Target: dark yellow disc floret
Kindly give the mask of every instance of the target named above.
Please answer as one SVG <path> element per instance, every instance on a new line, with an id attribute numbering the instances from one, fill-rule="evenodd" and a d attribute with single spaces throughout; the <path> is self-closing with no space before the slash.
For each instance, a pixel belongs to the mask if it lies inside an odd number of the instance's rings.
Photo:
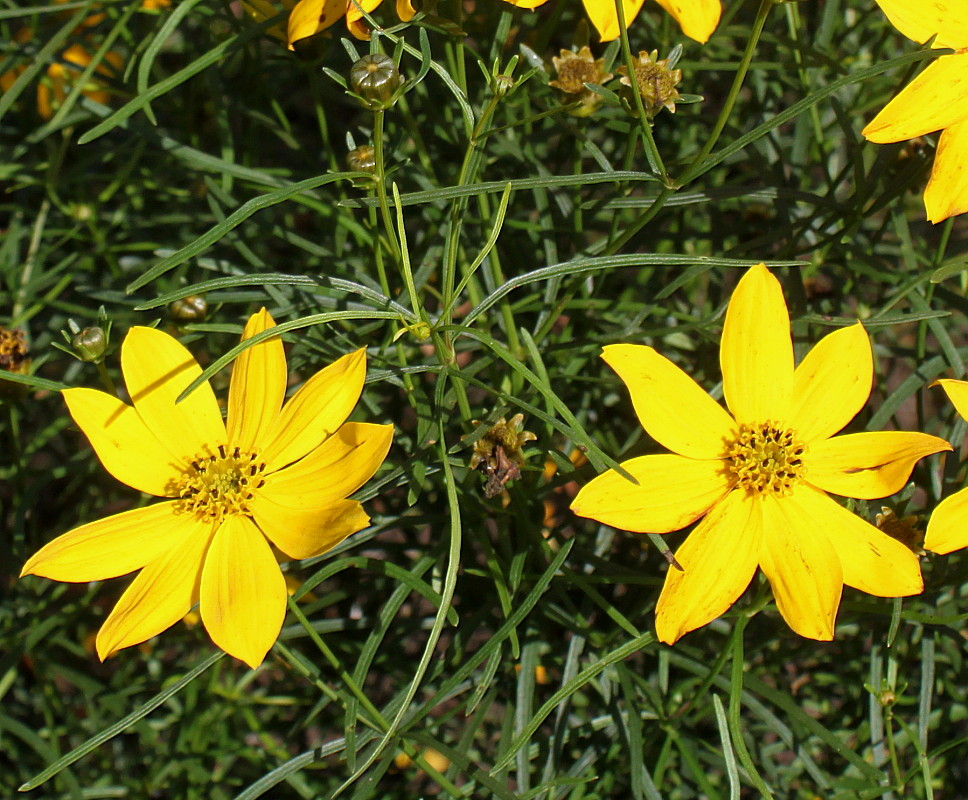
<path id="1" fill-rule="evenodd" d="M 192 514 L 200 521 L 210 521 L 217 524 L 227 517 L 233 515 L 250 515 L 248 504 L 264 481 L 261 476 L 267 465 L 253 452 L 243 453 L 237 446 L 230 454 L 224 446 L 219 446 L 218 454 L 199 456 L 194 459 L 178 484 L 177 490 L 180 499 L 175 506 L 178 513 Z"/>
<path id="2" fill-rule="evenodd" d="M 804 480 L 806 470 L 802 459 L 806 449 L 805 445 L 798 440 L 794 431 L 782 428 L 772 421 L 752 425 L 742 423 L 737 440 L 726 450 L 727 471 L 736 478 L 737 486 L 756 494 L 767 492 L 781 496 L 790 494 L 796 485 Z"/>

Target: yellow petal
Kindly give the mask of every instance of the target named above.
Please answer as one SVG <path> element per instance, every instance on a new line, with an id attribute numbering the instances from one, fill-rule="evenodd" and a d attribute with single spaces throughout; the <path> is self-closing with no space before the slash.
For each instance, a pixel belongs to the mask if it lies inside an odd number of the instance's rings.
<path id="1" fill-rule="evenodd" d="M 924 192 L 924 200 L 929 221 L 937 223 L 957 214 L 968 213 L 968 119 L 944 129 L 940 138 L 930 179 Z"/>
<path id="2" fill-rule="evenodd" d="M 968 52 L 942 56 L 932 63 L 878 113 L 862 132 L 868 140 L 877 143 L 886 143 L 902 141 L 949 127 L 968 118 L 968 106 L 963 99 L 968 93 Z"/>
<path id="3" fill-rule="evenodd" d="M 946 554 L 968 546 L 968 489 L 963 489 L 941 501 L 930 517 L 927 528 L 924 545 L 925 549 L 941 554 Z"/>
<path id="4" fill-rule="evenodd" d="M 406 22 L 410 21 L 416 15 L 416 9 L 409 0 L 396 0 L 396 11 L 397 15 L 401 21 Z"/>
<path id="5" fill-rule="evenodd" d="M 370 27 L 364 20 L 360 8 L 368 14 L 373 12 L 382 2 L 382 0 L 350 0 L 346 13 L 346 22 L 347 28 L 354 37 L 363 40 L 370 40 Z"/>
<path id="6" fill-rule="evenodd" d="M 803 459 L 806 469 L 806 479 L 811 485 L 840 496 L 866 499 L 881 498 L 899 491 L 908 480 L 916 462 L 927 455 L 952 449 L 950 444 L 942 439 L 918 432 L 885 431 L 851 434 L 836 437 L 811 445 Z"/>
<path id="7" fill-rule="evenodd" d="M 597 520 L 605 524 L 628 531 L 662 533 L 678 530 L 694 521 L 720 500 L 731 489 L 721 460 L 695 460 L 676 455 L 648 455 L 622 462 L 622 466 L 639 481 L 637 486 L 612 469 L 598 476 L 581 489 L 571 505 L 571 510 L 577 515 Z"/>
<path id="8" fill-rule="evenodd" d="M 937 34 L 935 46 L 956 48 L 968 46 L 968 5 L 962 0 L 875 0 L 893 24 L 903 35 L 922 45 Z"/>
<path id="9" fill-rule="evenodd" d="M 801 441 L 807 444 L 828 438 L 844 427 L 861 409 L 870 395 L 873 379 L 873 357 L 869 338 L 861 323 L 832 332 L 817 343 L 795 370 L 790 420 L 790 425 Z"/>
<path id="10" fill-rule="evenodd" d="M 384 460 L 392 439 L 393 425 L 379 425 L 364 423 L 346 423 L 321 445 L 300 461 L 280 471 L 268 475 L 258 493 L 281 505 L 296 509 L 317 509 L 346 496 L 362 486 L 376 471 Z"/>
<path id="11" fill-rule="evenodd" d="M 530 10 L 542 5 L 548 0 L 503 0 L 506 2 L 516 7 Z"/>
<path id="12" fill-rule="evenodd" d="M 760 263 L 750 268 L 740 280 L 728 305 L 722 337 L 720 357 L 726 403 L 737 422 L 750 424 L 788 420 L 793 382 L 793 352 L 788 311 L 779 281 Z"/>
<path id="13" fill-rule="evenodd" d="M 84 582 L 107 579 L 127 574 L 143 567 L 180 543 L 197 524 L 190 516 L 174 514 L 174 503 L 167 502 L 124 512 L 81 526 L 51 541 L 29 559 L 23 568 L 21 575 L 33 574 L 59 581 L 72 582 Z"/>
<path id="14" fill-rule="evenodd" d="M 798 512 L 798 505 L 790 502 L 790 497 L 779 498 L 765 494 L 759 496 L 758 504 L 762 515 L 763 544 L 759 563 L 771 584 L 778 609 L 789 626 L 801 636 L 819 640 L 831 640 L 843 585 L 842 565 L 826 533 L 816 520 L 801 516 Z"/>
<path id="15" fill-rule="evenodd" d="M 186 534 L 163 553 L 146 565 L 124 593 L 98 633 L 96 644 L 98 655 L 103 660 L 117 650 L 140 643 L 164 631 L 184 616 L 195 602 L 204 555 L 211 538 L 211 529 L 193 522 L 183 528 Z"/>
<path id="16" fill-rule="evenodd" d="M 66 389 L 62 394 L 72 417 L 86 435 L 99 459 L 107 471 L 120 481 L 140 491 L 160 497 L 175 496 L 174 483 L 180 478 L 186 463 L 178 458 L 147 427 L 135 409 L 107 393 L 85 388 Z"/>
<path id="17" fill-rule="evenodd" d="M 128 391 L 140 417 L 157 438 L 188 459 L 204 451 L 212 452 L 227 440 L 218 404 L 210 385 L 206 381 L 180 403 L 175 404 L 175 399 L 202 372 L 195 359 L 176 339 L 163 332 L 145 327 L 134 327 L 128 333 L 122 346 L 121 363 Z"/>
<path id="18" fill-rule="evenodd" d="M 357 403 L 361 393 L 366 373 L 366 350 L 362 348 L 344 356 L 315 374 L 287 402 L 264 437 L 262 455 L 270 472 L 277 470 L 303 457 L 335 432 L 344 422 Z"/>
<path id="19" fill-rule="evenodd" d="M 347 12 L 348 0 L 301 0 L 292 10 L 290 14 L 287 29 L 287 34 L 290 51 L 294 42 L 314 35 L 332 26 Z"/>
<path id="20" fill-rule="evenodd" d="M 278 637 L 285 616 L 287 591 L 284 578 L 264 536 L 247 517 L 236 515 L 227 517 L 216 533 L 206 556 L 200 587 L 200 613 L 206 629 L 214 642 L 227 653 L 241 660 L 254 669 L 261 664 L 266 654 Z"/>
<path id="21" fill-rule="evenodd" d="M 933 385 L 937 385 L 941 386 L 959 414 L 964 419 L 968 420 L 968 381 L 949 379 L 939 379 Z"/>
<path id="22" fill-rule="evenodd" d="M 683 571 L 670 566 L 656 609 L 656 631 L 660 641 L 672 644 L 685 634 L 719 617 L 736 601 L 749 584 L 756 570 L 762 532 L 758 525 L 754 503 L 745 492 L 734 491 L 715 506 L 677 550 L 676 557 Z"/>
<path id="23" fill-rule="evenodd" d="M 676 19 L 685 35 L 701 43 L 705 43 L 710 37 L 718 25 L 721 14 L 721 5 L 720 0 L 656 0 L 660 5 Z"/>
<path id="24" fill-rule="evenodd" d="M 255 444 L 265 441 L 265 435 L 278 416 L 284 399 L 287 382 L 287 366 L 282 342 L 279 337 L 274 337 L 243 351 L 234 362 L 228 400 L 227 428 L 228 442 L 231 446 L 238 446 L 244 451 L 251 451 Z M 270 314 L 263 308 L 249 319 L 241 337 L 244 341 L 276 324 Z"/>
<path id="25" fill-rule="evenodd" d="M 339 500 L 327 506 L 316 509 L 293 508 L 283 505 L 260 493 L 249 505 L 256 523 L 269 540 L 285 554 L 294 559 L 306 559 L 327 552 L 352 534 L 367 527 L 370 520 L 359 502 L 351 500 Z"/>
<path id="26" fill-rule="evenodd" d="M 617 11 L 614 0 L 583 0 L 586 12 L 600 35 L 601 41 L 610 41 L 620 36 L 620 30 Z M 644 0 L 622 0 L 626 26 L 631 27 L 633 21 L 639 12 Z"/>
<path id="27" fill-rule="evenodd" d="M 641 345 L 620 344 L 605 346 L 602 357 L 618 374 L 629 390 L 635 411 L 643 428 L 660 444 L 678 454 L 697 459 L 710 459 L 723 457 L 726 441 L 733 441 L 737 435 L 736 427 L 729 414 L 680 368 L 650 347 Z"/>
<path id="28" fill-rule="evenodd" d="M 796 507 L 798 516 L 811 522 L 814 527 L 822 529 L 839 559 L 845 584 L 875 596 L 896 597 L 918 594 L 923 588 L 918 558 L 908 547 L 849 511 L 821 492 L 808 486 L 801 486 L 789 499 L 789 503 Z"/>

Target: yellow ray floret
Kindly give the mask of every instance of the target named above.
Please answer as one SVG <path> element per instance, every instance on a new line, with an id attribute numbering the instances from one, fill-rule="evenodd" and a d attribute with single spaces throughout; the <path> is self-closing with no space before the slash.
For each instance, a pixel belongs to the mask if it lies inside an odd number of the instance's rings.
<path id="1" fill-rule="evenodd" d="M 963 0 L 876 0 L 900 32 L 921 44 L 933 39 L 933 47 L 954 49 L 955 53 L 941 56 L 932 63 L 893 99 L 863 130 L 863 136 L 876 143 L 898 142 L 942 130 L 932 172 L 924 196 L 927 218 L 934 223 L 968 211 L 968 104 L 965 100 L 968 95 L 968 4 Z"/>
<path id="2" fill-rule="evenodd" d="M 207 632 L 219 647 L 254 668 L 259 665 L 278 636 L 286 609 L 286 586 L 273 547 L 294 560 L 319 555 L 370 523 L 359 502 L 345 498 L 370 478 L 384 460 L 391 442 L 392 426 L 344 422 L 361 394 L 366 369 L 364 349 L 348 354 L 310 378 L 291 399 L 284 401 L 288 372 L 281 340 L 273 335 L 245 349 L 234 363 L 225 423 L 211 387 L 206 381 L 180 402 L 175 401 L 202 370 L 178 340 L 156 329 L 137 327 L 130 330 L 122 346 L 121 365 L 132 406 L 102 392 L 80 388 L 63 392 L 68 408 L 109 473 L 131 487 L 167 500 L 86 524 L 52 541 L 29 560 L 21 572 L 69 582 L 102 580 L 139 571 L 98 633 L 96 648 L 102 660 L 119 649 L 143 642 L 179 621 L 196 603 Z M 251 317 L 242 335 L 245 341 L 276 326 L 265 309 Z"/>
<path id="3" fill-rule="evenodd" d="M 626 384 L 638 419 L 650 436 L 672 453 L 637 457 L 621 464 L 636 482 L 611 469 L 581 489 L 571 507 L 575 513 L 627 531 L 665 533 L 699 522 L 675 555 L 683 570 L 670 568 L 655 611 L 658 638 L 668 643 L 722 615 L 743 593 L 759 567 L 769 580 L 779 611 L 793 630 L 808 638 L 831 640 L 843 585 L 882 597 L 914 595 L 923 589 L 918 559 L 910 549 L 836 503 L 826 492 L 860 498 L 880 498 L 903 488 L 918 458 L 952 448 L 945 440 L 915 432 L 870 432 L 834 437 L 865 404 L 872 387 L 873 361 L 869 338 L 860 323 L 828 334 L 795 368 L 789 316 L 779 283 L 762 264 L 750 268 L 738 284 L 726 312 L 720 355 L 727 412 L 684 372 L 649 346 L 620 344 L 607 346 L 602 356 Z"/>
<path id="4" fill-rule="evenodd" d="M 658 4 L 676 19 L 685 35 L 701 43 L 705 43 L 716 29 L 721 15 L 721 0 L 657 0 Z M 600 35 L 601 41 L 610 41 L 621 35 L 617 10 L 614 0 L 583 0 L 585 11 Z M 630 26 L 642 7 L 644 0 L 623 0 L 623 9 L 626 25 Z M 527 9 L 533 9 L 544 4 L 548 0 L 504 0 L 516 6 Z"/>

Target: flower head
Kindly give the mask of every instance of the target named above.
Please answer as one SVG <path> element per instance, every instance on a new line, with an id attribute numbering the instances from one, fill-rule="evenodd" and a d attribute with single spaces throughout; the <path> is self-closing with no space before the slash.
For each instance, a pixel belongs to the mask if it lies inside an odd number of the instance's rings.
<path id="1" fill-rule="evenodd" d="M 56 539 L 29 559 L 22 572 L 68 582 L 103 580 L 140 570 L 96 636 L 100 658 L 159 634 L 183 617 L 196 603 L 207 632 L 219 647 L 254 668 L 259 665 L 279 634 L 286 610 L 286 586 L 273 547 L 291 559 L 305 559 L 325 552 L 370 521 L 359 503 L 345 498 L 373 475 L 389 449 L 393 426 L 344 422 L 361 393 L 365 372 L 365 350 L 349 354 L 315 374 L 284 404 L 288 372 L 281 340 L 275 336 L 246 349 L 234 362 L 225 422 L 209 383 L 203 383 L 179 404 L 175 399 L 202 371 L 193 357 L 174 337 L 152 328 L 136 327 L 129 332 L 121 348 L 121 364 L 132 406 L 100 391 L 80 387 L 62 392 L 70 412 L 110 474 L 129 486 L 168 501 L 122 513 L 82 526 Z M 265 309 L 251 317 L 242 336 L 244 340 L 276 325 Z"/>
<path id="2" fill-rule="evenodd" d="M 551 58 L 557 74 L 556 80 L 549 81 L 549 85 L 559 90 L 564 102 L 580 101 L 580 105 L 571 113 L 576 116 L 589 116 L 601 102 L 601 96 L 585 88 L 586 83 L 600 85 L 611 79 L 613 75 L 605 70 L 604 59 L 595 59 L 586 44 L 578 52 L 562 49 L 559 57 Z"/>
<path id="3" fill-rule="evenodd" d="M 929 519 L 924 541 L 924 549 L 944 555 L 968 546 L 968 487 L 944 499 L 936 508 Z M 968 381 L 945 379 L 935 382 L 942 387 L 962 419 L 968 419 Z"/>
<path id="4" fill-rule="evenodd" d="M 726 313 L 720 355 L 727 412 L 674 363 L 647 346 L 622 344 L 605 347 L 603 357 L 630 389 L 635 412 L 647 433 L 673 453 L 637 457 L 621 464 L 638 485 L 611 469 L 584 486 L 572 504 L 573 512 L 628 531 L 669 533 L 702 518 L 675 555 L 683 570 L 669 569 L 656 611 L 657 636 L 668 644 L 721 615 L 744 592 L 759 566 L 769 579 L 780 613 L 795 632 L 812 639 L 831 640 L 843 584 L 886 598 L 914 594 L 923 590 L 918 559 L 907 547 L 839 505 L 827 493 L 865 499 L 881 498 L 903 487 L 917 459 L 951 447 L 945 440 L 915 432 L 866 432 L 833 437 L 861 410 L 872 388 L 873 359 L 870 341 L 860 322 L 825 336 L 795 369 L 789 319 L 779 282 L 760 264 L 749 269 L 736 288 Z"/>
<path id="5" fill-rule="evenodd" d="M 877 143 L 899 142 L 942 130 L 932 171 L 924 196 L 927 218 L 934 224 L 954 215 L 968 212 L 968 82 L 968 4 L 963 0 L 876 0 L 892 23 L 901 33 L 918 43 L 924 43 L 933 38 L 933 47 L 954 49 L 954 53 L 937 58 L 888 104 L 861 132 L 868 140 Z"/>
<path id="6" fill-rule="evenodd" d="M 716 29 L 721 15 L 721 0 L 657 0 L 658 4 L 676 19 L 685 35 L 701 43 L 705 43 Z M 619 20 L 614 0 L 583 0 L 585 10 L 600 35 L 602 41 L 609 41 L 617 38 L 620 34 Z M 630 26 L 642 7 L 644 0 L 623 0 L 625 23 Z M 533 9 L 543 4 L 546 0 L 504 0 L 520 8 Z"/>
<path id="7" fill-rule="evenodd" d="M 345 17 L 347 29 L 356 38 L 366 40 L 370 38 L 370 30 L 363 17 L 363 12 L 370 13 L 382 4 L 382 0 L 300 0 L 290 12 L 287 36 L 290 50 L 295 42 L 326 30 L 342 17 Z M 401 21 L 408 22 L 417 12 L 409 0 L 396 0 L 396 12 Z"/>

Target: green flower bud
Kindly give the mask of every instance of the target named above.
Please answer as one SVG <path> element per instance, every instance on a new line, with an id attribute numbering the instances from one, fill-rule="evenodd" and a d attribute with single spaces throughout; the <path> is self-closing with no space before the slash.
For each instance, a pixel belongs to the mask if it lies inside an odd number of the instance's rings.
<path id="1" fill-rule="evenodd" d="M 367 107 L 374 110 L 384 109 L 390 106 L 394 94 L 403 82 L 402 76 L 393 59 L 383 54 L 372 54 L 364 56 L 354 63 L 350 71 L 350 86 L 352 91 L 361 98 Z"/>
<path id="2" fill-rule="evenodd" d="M 491 88 L 494 94 L 499 97 L 505 96 L 513 87 L 515 82 L 513 76 L 500 74 L 493 77 L 491 83 Z"/>
<path id="3" fill-rule="evenodd" d="M 375 154 L 374 148 L 370 145 L 362 145 L 352 150 L 347 154 L 346 161 L 347 168 L 351 171 L 374 173 L 376 167 Z"/>
<path id="4" fill-rule="evenodd" d="M 98 362 L 107 349 L 107 337 L 103 329 L 97 326 L 92 326 L 82 329 L 71 337 L 71 346 L 79 359 L 85 362 Z"/>
<path id="5" fill-rule="evenodd" d="M 176 322 L 183 323 L 202 321 L 206 316 L 208 311 L 207 300 L 201 295 L 191 295 L 172 302 L 168 308 L 169 313 Z"/>

